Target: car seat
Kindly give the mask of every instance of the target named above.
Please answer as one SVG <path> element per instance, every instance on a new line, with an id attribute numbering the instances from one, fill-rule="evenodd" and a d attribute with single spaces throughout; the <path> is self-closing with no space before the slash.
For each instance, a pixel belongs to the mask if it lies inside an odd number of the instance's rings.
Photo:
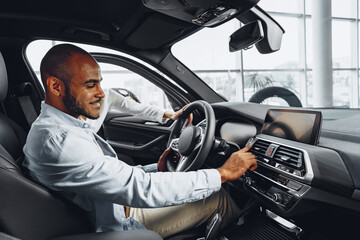
<path id="1" fill-rule="evenodd" d="M 157 239 L 163 239 L 158 235 L 151 231 L 144 231 L 140 230 L 102 233 L 94 233 L 94 229 L 86 213 L 74 204 L 58 197 L 44 187 L 29 180 L 22 172 L 20 167 L 22 160 L 22 148 L 25 142 L 26 136 L 25 131 L 5 115 L 5 110 L 4 114 L 0 113 L 0 232 L 3 232 L 2 237 L 10 235 L 8 239 L 14 239 L 13 237 L 26 240 L 45 240 L 49 239 L 66 240 L 89 239 L 103 239 L 108 240 L 115 239 L 119 240 L 124 239 Z M 2 55 L 0 52 L 0 104 L 7 98 L 8 81 L 5 63 Z"/>

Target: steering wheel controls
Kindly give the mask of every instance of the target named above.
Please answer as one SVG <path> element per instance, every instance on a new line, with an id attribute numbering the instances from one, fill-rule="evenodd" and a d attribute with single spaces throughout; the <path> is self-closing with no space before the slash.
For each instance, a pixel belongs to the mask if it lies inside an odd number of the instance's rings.
<path id="1" fill-rule="evenodd" d="M 171 148 L 177 150 L 178 150 L 178 141 L 176 140 L 177 141 L 173 141 L 171 144 Z"/>

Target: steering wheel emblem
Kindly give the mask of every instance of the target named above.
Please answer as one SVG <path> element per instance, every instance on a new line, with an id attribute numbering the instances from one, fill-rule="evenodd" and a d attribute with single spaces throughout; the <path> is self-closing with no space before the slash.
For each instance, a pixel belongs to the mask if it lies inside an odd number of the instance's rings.
<path id="1" fill-rule="evenodd" d="M 179 138 L 178 149 L 181 155 L 185 156 L 189 156 L 193 151 L 199 138 L 200 138 L 201 131 L 199 127 L 193 126 L 189 127 L 187 127 L 181 134 Z"/>

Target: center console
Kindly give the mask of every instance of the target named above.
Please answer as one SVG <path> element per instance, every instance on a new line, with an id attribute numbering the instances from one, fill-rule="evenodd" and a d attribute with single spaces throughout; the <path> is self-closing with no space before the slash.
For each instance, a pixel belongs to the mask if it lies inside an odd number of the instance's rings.
<path id="1" fill-rule="evenodd" d="M 313 173 L 307 152 L 305 150 L 296 148 L 262 138 L 261 135 L 249 140 L 248 143 L 253 145 L 250 151 L 256 156 L 258 163 L 258 168 L 254 171 L 249 171 L 241 177 L 240 181 L 244 182 L 246 187 L 257 193 L 259 195 L 279 208 L 283 210 L 289 210 L 310 188 L 310 184 L 313 177 Z"/>

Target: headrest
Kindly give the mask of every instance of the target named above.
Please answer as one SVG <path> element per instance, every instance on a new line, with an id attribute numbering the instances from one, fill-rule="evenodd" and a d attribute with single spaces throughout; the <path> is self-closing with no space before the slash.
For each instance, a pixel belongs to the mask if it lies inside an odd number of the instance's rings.
<path id="1" fill-rule="evenodd" d="M 4 60 L 2 55 L 0 51 L 0 102 L 4 101 L 7 95 L 8 87 L 8 80 L 6 68 Z"/>

